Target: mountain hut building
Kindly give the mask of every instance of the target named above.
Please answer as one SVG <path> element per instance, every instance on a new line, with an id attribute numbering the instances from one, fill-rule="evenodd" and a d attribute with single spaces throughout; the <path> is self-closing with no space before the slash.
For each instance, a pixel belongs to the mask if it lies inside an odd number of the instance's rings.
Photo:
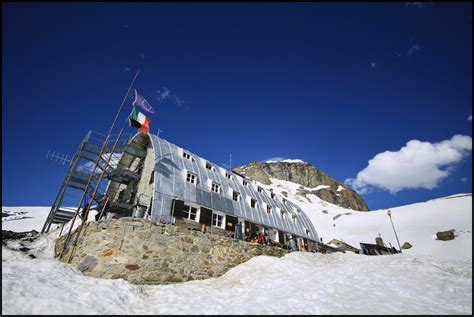
<path id="1" fill-rule="evenodd" d="M 106 217 L 113 218 L 132 216 L 146 218 L 154 222 L 172 223 L 199 230 L 205 226 L 206 230 L 213 233 L 224 234 L 229 231 L 234 232 L 237 222 L 241 223 L 242 237 L 248 227 L 252 236 L 256 236 L 264 228 L 268 230 L 270 239 L 286 246 L 288 233 L 295 238 L 299 250 L 318 251 L 321 244 L 317 233 L 311 221 L 299 206 L 279 195 L 265 189 L 263 184 L 249 179 L 233 171 L 225 169 L 197 155 L 153 134 L 136 133 L 129 141 L 125 149 L 118 159 L 113 169 L 107 172 L 108 181 L 105 192 L 109 196 L 106 211 Z M 64 207 L 56 206 L 56 201 L 42 231 L 48 230 L 51 223 L 63 223 L 72 217 L 70 210 L 67 214 Z M 77 166 L 71 166 L 69 173 L 73 179 L 78 172 Z M 80 155 L 85 147 L 81 147 L 76 155 Z M 65 181 L 66 187 L 72 185 Z"/>

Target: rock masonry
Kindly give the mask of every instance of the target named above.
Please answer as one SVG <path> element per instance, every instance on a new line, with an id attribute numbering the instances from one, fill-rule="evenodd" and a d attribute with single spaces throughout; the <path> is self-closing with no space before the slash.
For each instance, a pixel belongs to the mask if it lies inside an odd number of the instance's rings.
<path id="1" fill-rule="evenodd" d="M 205 233 L 183 226 L 177 226 L 169 224 L 156 224 L 144 219 L 125 218 L 110 219 L 87 223 L 80 237 L 70 264 L 77 268 L 85 275 L 100 278 L 118 279 L 122 278 L 134 284 L 166 284 L 217 277 L 226 273 L 229 269 L 247 261 L 255 256 L 262 255 L 281 257 L 287 252 L 283 248 L 253 244 L 216 234 Z M 55 257 L 59 256 L 65 239 L 64 235 L 57 240 L 55 248 Z M 60 260 L 67 261 L 73 247 L 69 247 Z"/>

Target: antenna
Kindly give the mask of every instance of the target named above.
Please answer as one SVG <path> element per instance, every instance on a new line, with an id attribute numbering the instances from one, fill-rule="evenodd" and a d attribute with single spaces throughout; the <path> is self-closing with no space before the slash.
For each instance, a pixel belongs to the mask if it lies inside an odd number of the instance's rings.
<path id="1" fill-rule="evenodd" d="M 159 137 L 160 132 L 165 132 L 159 128 L 158 129 L 157 134 L 155 134 Z"/>
<path id="2" fill-rule="evenodd" d="M 46 159 L 53 161 L 53 158 L 57 163 L 59 159 L 59 163 L 63 165 L 67 162 L 68 164 L 69 162 L 69 166 L 72 162 L 72 160 L 68 159 L 68 155 L 66 154 L 61 154 L 60 152 L 52 151 L 49 148 L 47 155 L 46 154 Z"/>
<path id="3" fill-rule="evenodd" d="M 229 157 L 229 164 L 223 164 L 225 163 L 221 164 L 228 169 L 231 170 L 232 168 L 232 154 L 230 154 Z"/>

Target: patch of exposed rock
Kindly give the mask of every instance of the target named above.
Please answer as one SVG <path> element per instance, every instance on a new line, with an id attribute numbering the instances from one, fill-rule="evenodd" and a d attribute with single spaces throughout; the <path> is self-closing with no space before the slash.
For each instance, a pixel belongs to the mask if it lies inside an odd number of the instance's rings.
<path id="1" fill-rule="evenodd" d="M 27 255 L 32 258 L 37 258 L 33 253 L 32 255 L 29 245 L 33 242 L 39 237 L 39 233 L 35 230 L 24 232 L 16 232 L 8 230 L 2 230 L 2 246 L 14 251 L 18 251 L 23 253 Z M 13 241 L 13 243 L 9 242 Z"/>
<path id="2" fill-rule="evenodd" d="M 84 233 L 80 238 L 70 264 L 76 267 L 87 276 L 116 279 L 121 278 L 135 284 L 167 284 L 221 276 L 231 268 L 259 255 L 264 255 L 282 257 L 287 251 L 277 247 L 250 244 L 243 241 L 214 234 L 191 230 L 185 227 L 166 224 L 156 224 L 144 219 L 128 218 L 101 220 L 97 222 L 89 222 L 83 229 Z M 55 256 L 59 256 L 66 237 L 62 236 L 56 241 Z M 70 247 L 60 261 L 66 261 L 69 257 L 72 248 Z"/>
<path id="3" fill-rule="evenodd" d="M 361 211 L 369 211 L 368 207 L 364 200 L 355 192 L 342 183 L 329 176 L 311 164 L 307 163 L 274 162 L 270 163 L 253 162 L 249 164 L 233 169 L 238 173 L 243 175 L 251 179 L 267 185 L 271 184 L 270 178 L 274 178 L 299 184 L 305 187 L 314 188 L 320 185 L 326 185 L 330 187 L 316 190 L 299 189 L 297 193 L 307 198 L 306 194 L 314 194 L 323 200 L 343 207 Z"/>
<path id="4" fill-rule="evenodd" d="M 449 240 L 453 240 L 455 237 L 455 233 L 454 235 L 455 229 L 451 229 L 451 230 L 440 232 L 436 232 L 437 240 L 447 241 Z"/>
<path id="5" fill-rule="evenodd" d="M 31 242 L 38 236 L 38 232 L 35 230 L 24 232 L 16 232 L 8 230 L 2 230 L 2 242 L 4 242 L 7 240 L 15 240 L 27 238 Z"/>

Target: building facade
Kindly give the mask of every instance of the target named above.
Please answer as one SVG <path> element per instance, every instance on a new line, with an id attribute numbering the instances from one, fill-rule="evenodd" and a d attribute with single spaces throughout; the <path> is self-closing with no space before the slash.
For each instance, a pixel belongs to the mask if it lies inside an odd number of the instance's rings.
<path id="1" fill-rule="evenodd" d="M 140 156 L 125 152 L 118 163 L 117 170 L 120 175 L 126 175 L 129 179 L 109 182 L 107 190 L 113 205 L 129 206 L 134 208 L 134 215 L 143 216 L 156 222 L 170 222 L 183 221 L 189 224 L 195 223 L 197 227 L 205 225 L 209 230 L 234 231 L 237 223 L 241 222 L 242 234 L 248 229 L 254 235 L 263 228 L 267 229 L 271 240 L 284 244 L 289 234 L 295 237 L 300 250 L 318 250 L 319 237 L 312 223 L 300 207 L 285 198 L 266 189 L 264 185 L 246 178 L 230 170 L 225 169 L 193 153 L 155 135 L 138 133 L 130 140 L 130 145 L 142 150 Z M 129 216 L 130 208 L 122 208 L 122 214 L 117 210 L 117 216 Z"/>

